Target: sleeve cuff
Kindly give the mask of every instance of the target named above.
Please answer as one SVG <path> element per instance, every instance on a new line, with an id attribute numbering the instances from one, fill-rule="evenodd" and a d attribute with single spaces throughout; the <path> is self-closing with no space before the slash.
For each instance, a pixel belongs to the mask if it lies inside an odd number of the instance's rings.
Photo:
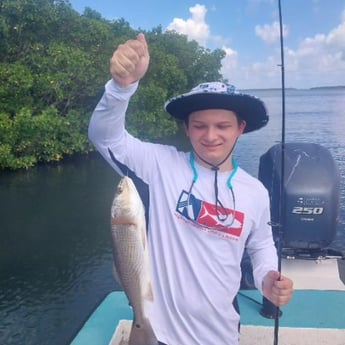
<path id="1" fill-rule="evenodd" d="M 123 87 L 118 84 L 112 79 L 106 83 L 105 89 L 106 93 L 110 94 L 116 98 L 120 100 L 126 101 L 130 99 L 130 97 L 134 94 L 138 87 L 139 82 L 138 81 L 129 85 L 130 86 L 124 87 Z"/>

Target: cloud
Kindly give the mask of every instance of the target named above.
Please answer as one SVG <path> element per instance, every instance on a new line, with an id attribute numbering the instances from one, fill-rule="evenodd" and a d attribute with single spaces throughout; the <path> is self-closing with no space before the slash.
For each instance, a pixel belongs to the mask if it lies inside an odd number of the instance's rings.
<path id="1" fill-rule="evenodd" d="M 261 88 L 276 88 L 280 87 L 281 74 L 280 73 L 281 69 L 278 67 L 276 57 L 269 57 L 264 63 L 256 62 L 245 65 L 240 63 L 239 54 L 237 53 L 227 56 L 222 61 L 222 69 L 221 71 L 224 77 L 229 80 L 230 83 L 235 85 L 238 89 Z M 227 47 L 226 52 L 230 49 Z"/>
<path id="2" fill-rule="evenodd" d="M 238 72 L 238 53 L 234 50 L 228 47 L 223 46 L 222 49 L 225 51 L 226 55 L 223 59 L 222 62 L 222 68 L 221 73 L 228 79 L 231 84 L 235 78 L 234 79 L 234 74 Z"/>
<path id="3" fill-rule="evenodd" d="M 345 22 L 343 13 L 341 23 L 327 33 L 305 38 L 300 43 L 297 48 L 292 49 L 286 46 L 284 50 L 285 64 L 285 78 L 287 87 L 306 88 L 317 86 L 321 86 L 344 85 L 345 65 Z M 281 77 L 281 70 L 278 66 L 280 63 L 280 52 L 277 46 L 273 52 L 265 61 L 252 63 L 245 65 L 241 64 L 241 55 L 239 51 L 236 55 L 236 63 L 234 63 L 234 56 L 226 56 L 223 61 L 222 70 L 223 75 L 240 88 L 259 88 L 280 87 Z M 259 35 L 265 42 L 273 42 L 275 34 L 269 32 L 270 27 L 272 32 L 277 25 L 273 23 L 270 25 L 260 26 Z M 228 47 L 227 52 L 231 52 Z"/>
<path id="4" fill-rule="evenodd" d="M 338 48 L 343 50 L 344 52 L 345 50 L 345 12 L 344 10 L 342 17 L 343 17 L 342 22 L 339 26 L 331 31 L 326 39 L 326 44 L 332 47 Z"/>
<path id="5" fill-rule="evenodd" d="M 210 32 L 208 24 L 206 24 L 205 19 L 207 11 L 206 7 L 203 5 L 197 4 L 193 7 L 189 7 L 189 11 L 192 17 L 186 20 L 179 18 L 174 18 L 172 22 L 168 25 L 167 30 L 173 30 L 179 33 L 187 35 L 188 39 L 195 40 L 202 46 L 206 46 L 206 42 L 210 37 Z"/>
<path id="6" fill-rule="evenodd" d="M 343 85 L 345 72 L 345 20 L 340 25 L 332 30 L 327 34 L 318 34 L 313 37 L 304 39 L 296 50 L 286 49 L 286 71 L 292 75 L 296 82 L 303 82 L 310 86 L 325 85 Z"/>
<path id="7" fill-rule="evenodd" d="M 221 74 L 238 88 L 268 88 L 281 86 L 281 69 L 278 65 L 281 63 L 280 48 L 277 43 L 280 36 L 279 22 L 275 21 L 269 24 L 255 26 L 255 34 L 266 44 L 272 47 L 270 55 L 263 61 L 250 62 L 242 57 L 241 52 L 236 50 L 228 44 L 223 44 L 230 39 L 212 35 L 206 20 L 207 8 L 203 5 L 198 4 L 188 9 L 191 15 L 188 19 L 175 18 L 167 28 L 186 35 L 190 39 L 196 40 L 201 46 L 206 47 L 216 43 L 217 47 L 222 47 L 226 54 L 222 62 Z M 287 87 L 306 88 L 315 86 L 344 85 L 345 65 L 345 10 L 340 14 L 341 20 L 339 25 L 327 33 L 317 35 L 303 39 L 295 49 L 285 45 L 285 78 Z M 284 24 L 283 29 L 285 38 L 289 33 L 288 29 Z M 252 0 L 255 2 L 260 0 Z"/>
<path id="8" fill-rule="evenodd" d="M 280 26 L 279 22 L 275 21 L 271 24 L 266 24 L 262 26 L 258 25 L 255 28 L 255 32 L 257 36 L 261 38 L 264 42 L 269 43 L 269 44 L 274 43 L 279 40 L 280 36 Z M 283 34 L 285 38 L 288 34 L 288 29 L 284 24 L 283 26 Z"/>

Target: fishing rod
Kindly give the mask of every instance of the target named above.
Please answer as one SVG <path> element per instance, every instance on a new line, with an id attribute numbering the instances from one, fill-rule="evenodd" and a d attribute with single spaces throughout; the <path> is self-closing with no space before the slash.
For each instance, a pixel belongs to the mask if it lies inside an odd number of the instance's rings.
<path id="1" fill-rule="evenodd" d="M 281 61 L 280 65 L 281 71 L 281 79 L 282 115 L 281 140 L 281 162 L 280 193 L 279 213 L 278 238 L 277 245 L 278 263 L 278 271 L 281 275 L 282 252 L 283 242 L 283 238 L 285 222 L 285 196 L 284 192 L 285 170 L 285 73 L 284 50 L 284 38 L 281 0 L 278 0 L 279 19 L 280 35 L 280 45 Z M 274 321 L 274 345 L 278 345 L 279 339 L 279 318 L 281 314 L 279 307 L 276 307 Z"/>

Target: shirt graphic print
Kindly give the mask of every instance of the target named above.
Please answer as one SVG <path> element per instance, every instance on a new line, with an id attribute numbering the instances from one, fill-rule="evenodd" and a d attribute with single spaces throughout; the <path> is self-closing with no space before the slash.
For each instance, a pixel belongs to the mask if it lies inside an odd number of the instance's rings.
<path id="1" fill-rule="evenodd" d="M 216 209 L 216 205 L 199 199 L 184 190 L 181 193 L 177 203 L 176 211 L 182 218 L 189 221 L 204 231 L 211 232 L 222 237 L 226 237 L 230 239 L 238 239 L 241 235 L 243 228 L 244 214 L 241 212 L 227 208 L 224 211 L 221 206 Z M 217 216 L 217 211 L 220 216 L 228 215 L 224 221 L 219 220 Z"/>

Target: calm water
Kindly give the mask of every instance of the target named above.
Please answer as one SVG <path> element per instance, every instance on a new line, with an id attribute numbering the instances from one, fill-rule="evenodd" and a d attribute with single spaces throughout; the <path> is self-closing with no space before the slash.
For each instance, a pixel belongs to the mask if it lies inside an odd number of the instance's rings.
<path id="1" fill-rule="evenodd" d="M 109 210 L 118 176 L 95 154 L 91 157 L 66 161 L 63 165 L 38 167 L 28 172 L 0 173 L 0 344 L 53 345 L 64 345 L 69 343 L 84 321 L 108 292 L 118 288 L 112 277 L 111 268 L 112 261 L 109 237 Z M 286 142 L 298 141 L 318 143 L 329 149 L 338 165 L 341 175 L 345 176 L 345 90 L 340 90 L 288 91 L 286 101 Z M 237 146 L 236 154 L 241 166 L 257 176 L 259 157 L 281 139 L 281 102 L 280 91 L 255 91 L 266 102 L 271 118 L 269 125 L 261 131 L 243 136 Z M 337 237 L 332 247 L 345 250 L 345 185 L 342 177 L 340 216 Z"/>

